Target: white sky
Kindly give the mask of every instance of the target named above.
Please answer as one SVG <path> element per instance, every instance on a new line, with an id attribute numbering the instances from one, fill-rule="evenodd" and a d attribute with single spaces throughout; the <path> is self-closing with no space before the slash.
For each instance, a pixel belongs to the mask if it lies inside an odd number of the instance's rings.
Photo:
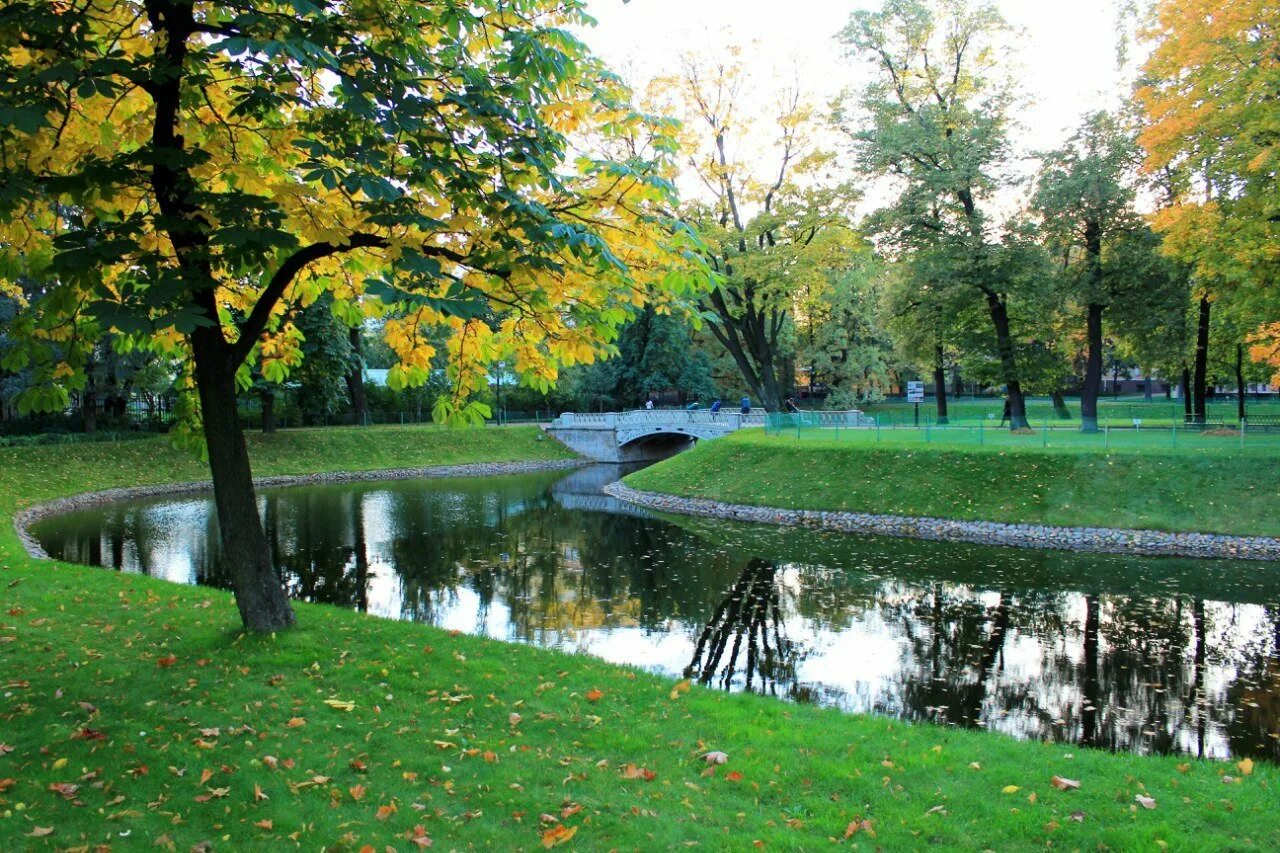
<path id="1" fill-rule="evenodd" d="M 862 82 L 860 66 L 845 58 L 834 37 L 854 9 L 878 7 L 876 0 L 643 0 L 588 0 L 588 10 L 600 23 L 581 34 L 592 49 L 640 90 L 650 78 L 673 68 L 676 54 L 691 49 L 709 49 L 724 43 L 757 44 L 759 64 L 767 68 L 798 66 L 802 84 L 819 104 Z M 1013 113 L 1021 127 L 1013 142 L 1024 151 L 1048 150 L 1062 143 L 1084 112 L 1117 104 L 1130 93 L 1127 75 L 1116 70 L 1116 0 L 996 0 L 1006 19 L 1021 32 L 1016 59 L 1027 104 Z"/>

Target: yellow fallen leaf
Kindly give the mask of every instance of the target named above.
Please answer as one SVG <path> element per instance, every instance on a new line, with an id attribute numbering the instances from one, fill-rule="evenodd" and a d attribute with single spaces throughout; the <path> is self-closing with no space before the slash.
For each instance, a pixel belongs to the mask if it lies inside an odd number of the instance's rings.
<path id="1" fill-rule="evenodd" d="M 355 703 L 351 701 L 346 701 L 332 698 L 324 700 L 324 704 L 332 708 L 345 711 L 352 711 L 355 707 Z"/>
<path id="2" fill-rule="evenodd" d="M 1243 776 L 1248 776 L 1252 774 L 1253 766 L 1253 760 L 1247 757 L 1235 763 L 1237 768 Z"/>
<path id="3" fill-rule="evenodd" d="M 1006 794 L 1010 794 L 1017 793 L 1020 789 L 1020 787 L 1015 785 L 1007 785 L 1002 789 L 1002 793 Z"/>
<path id="4" fill-rule="evenodd" d="M 569 841 L 576 833 L 579 827 L 568 827 L 561 824 L 557 824 L 544 832 L 541 837 L 542 845 L 549 849 Z"/>
<path id="5" fill-rule="evenodd" d="M 305 718 L 301 717 L 293 717 L 286 723 L 286 727 L 291 728 L 295 728 L 305 726 L 306 722 Z"/>

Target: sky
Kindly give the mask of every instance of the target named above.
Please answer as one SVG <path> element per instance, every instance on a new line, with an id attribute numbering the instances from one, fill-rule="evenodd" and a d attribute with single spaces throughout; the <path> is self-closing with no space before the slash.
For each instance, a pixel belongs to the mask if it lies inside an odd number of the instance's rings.
<path id="1" fill-rule="evenodd" d="M 580 34 L 589 46 L 639 90 L 652 77 L 673 68 L 676 55 L 688 49 L 710 49 L 723 43 L 754 44 L 759 63 L 769 68 L 799 68 L 800 83 L 821 103 L 860 83 L 860 67 L 844 57 L 835 37 L 854 9 L 879 6 L 875 0 L 681 0 L 588 0 L 588 10 L 599 25 Z M 1116 0 L 996 0 L 1003 15 L 1020 32 L 1015 59 L 1028 103 L 1013 112 L 1021 127 L 1013 141 L 1026 151 L 1043 151 L 1059 146 L 1086 111 L 1117 105 L 1130 91 L 1127 75 L 1116 70 Z"/>

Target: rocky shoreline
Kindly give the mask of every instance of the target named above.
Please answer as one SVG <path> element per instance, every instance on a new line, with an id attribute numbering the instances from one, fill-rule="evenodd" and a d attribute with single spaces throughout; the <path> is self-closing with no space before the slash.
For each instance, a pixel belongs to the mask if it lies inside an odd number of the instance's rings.
<path id="1" fill-rule="evenodd" d="M 518 462 L 474 463 L 423 467 L 273 476 L 254 479 L 255 487 L 280 487 L 370 481 L 385 481 L 430 478 L 493 476 L 571 469 L 590 465 L 590 460 L 579 458 L 557 460 Z M 213 490 L 211 481 L 197 481 L 111 489 L 74 495 L 25 508 L 13 514 L 13 523 L 20 542 L 31 558 L 50 559 L 29 531 L 29 526 L 41 520 L 67 512 L 122 500 L 163 496 L 204 493 Z"/>
<path id="2" fill-rule="evenodd" d="M 1268 561 L 1280 561 L 1280 538 L 1236 536 L 1204 533 L 1086 527 L 1073 527 L 883 515 L 856 512 L 795 510 L 735 504 L 636 490 L 619 481 L 605 487 L 604 491 L 612 497 L 657 511 L 719 519 L 811 528 L 830 531 L 981 544 L 1086 552 Z"/>

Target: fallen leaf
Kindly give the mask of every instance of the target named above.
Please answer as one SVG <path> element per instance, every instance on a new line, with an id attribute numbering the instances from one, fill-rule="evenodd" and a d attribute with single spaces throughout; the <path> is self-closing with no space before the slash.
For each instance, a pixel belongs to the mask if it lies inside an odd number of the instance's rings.
<path id="1" fill-rule="evenodd" d="M 1002 789 L 1002 793 L 1007 794 L 1012 794 L 1018 792 L 1020 789 L 1020 787 L 1015 785 L 1007 785 Z"/>
<path id="2" fill-rule="evenodd" d="M 1145 809 L 1152 810 L 1156 809 L 1157 805 L 1155 800 L 1151 797 L 1140 794 L 1135 795 L 1135 801 Z"/>
<path id="3" fill-rule="evenodd" d="M 390 804 L 381 806 L 377 809 L 376 816 L 377 820 L 385 822 L 394 814 L 399 810 L 395 803 Z"/>
<path id="4" fill-rule="evenodd" d="M 74 798 L 79 789 L 79 785 L 64 782 L 62 783 L 50 783 L 48 789 L 53 792 L 58 794 L 68 800 Z"/>
<path id="5" fill-rule="evenodd" d="M 266 831 L 271 831 L 273 828 L 273 822 L 270 818 L 254 822 L 254 826 Z"/>
<path id="6" fill-rule="evenodd" d="M 1082 811 L 1075 811 L 1070 814 L 1070 819 L 1077 822 L 1083 822 L 1085 819 L 1085 813 Z"/>
<path id="7" fill-rule="evenodd" d="M 1235 763 L 1237 768 L 1243 776 L 1248 776 L 1252 774 L 1254 764 L 1251 758 L 1246 757 Z"/>
<path id="8" fill-rule="evenodd" d="M 681 693 L 686 693 L 690 690 L 691 682 L 688 678 L 679 682 L 674 686 L 669 695 L 672 700 L 678 699 Z"/>
<path id="9" fill-rule="evenodd" d="M 156 661 L 157 666 L 163 668 L 167 668 L 172 666 L 176 663 L 178 659 L 176 655 L 171 654 L 158 658 Z"/>
<path id="10" fill-rule="evenodd" d="M 578 827 L 567 827 L 562 824 L 557 824 L 542 833 L 541 842 L 544 847 L 549 849 L 569 841 L 576 834 Z"/>
<path id="11" fill-rule="evenodd" d="M 27 834 L 27 836 L 37 838 L 46 837 L 54 833 L 54 827 L 43 827 L 37 826 L 33 828 L 32 832 Z"/>
<path id="12" fill-rule="evenodd" d="M 657 773 L 646 768 L 628 762 L 622 769 L 622 776 L 626 779 L 642 779 L 646 781 L 651 781 L 656 778 Z"/>
<path id="13" fill-rule="evenodd" d="M 354 800 L 359 801 L 366 795 L 366 787 L 358 784 L 349 788 L 349 793 Z"/>
<path id="14" fill-rule="evenodd" d="M 352 711 L 355 707 L 355 703 L 351 701 L 346 701 L 332 698 L 324 700 L 324 704 L 334 709 L 346 711 Z"/>
<path id="15" fill-rule="evenodd" d="M 286 727 L 291 728 L 296 728 L 305 726 L 306 722 L 305 718 L 301 717 L 293 717 L 286 723 Z"/>
<path id="16" fill-rule="evenodd" d="M 735 770 L 736 771 L 731 771 L 725 776 L 726 780 L 733 782 L 741 781 L 743 778 L 743 774 Z"/>
<path id="17" fill-rule="evenodd" d="M 847 825 L 843 838 L 848 839 L 860 832 L 863 832 L 874 837 L 875 833 L 872 827 L 872 821 L 864 819 L 855 819 Z"/>
<path id="18" fill-rule="evenodd" d="M 259 784 L 254 784 L 254 801 L 260 801 L 269 799 L 268 795 L 265 794 Z"/>
<path id="19" fill-rule="evenodd" d="M 420 848 L 425 848 L 433 846 L 433 841 L 427 834 L 425 827 L 420 824 L 405 833 L 405 838 L 416 845 Z"/>
<path id="20" fill-rule="evenodd" d="M 703 755 L 703 759 L 709 764 L 714 765 L 724 765 L 728 760 L 728 755 L 721 751 L 710 751 Z"/>
<path id="21" fill-rule="evenodd" d="M 1081 784 L 1078 780 L 1074 780 L 1056 775 L 1054 775 L 1051 780 L 1053 787 L 1061 791 L 1075 790 L 1079 789 Z"/>
<path id="22" fill-rule="evenodd" d="M 588 702 L 597 702 L 604 697 L 604 692 L 595 688 L 593 688 L 584 695 Z"/>
<path id="23" fill-rule="evenodd" d="M 0 780 L 0 793 L 2 793 L 15 785 L 17 781 L 15 778 L 4 778 Z"/>
<path id="24" fill-rule="evenodd" d="M 511 726 L 515 726 L 519 725 L 522 720 L 522 716 L 516 712 L 511 712 L 508 719 Z"/>
<path id="25" fill-rule="evenodd" d="M 1184 774 L 1190 771 L 1190 763 L 1181 763 L 1176 766 L 1177 771 Z"/>

